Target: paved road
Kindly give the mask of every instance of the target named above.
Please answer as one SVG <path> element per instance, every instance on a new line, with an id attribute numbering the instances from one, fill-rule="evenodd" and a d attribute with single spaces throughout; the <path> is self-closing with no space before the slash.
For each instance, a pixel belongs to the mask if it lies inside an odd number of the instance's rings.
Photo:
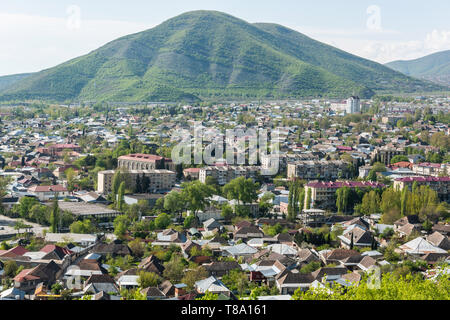
<path id="1" fill-rule="evenodd" d="M 18 230 L 14 230 L 14 226 L 17 221 L 22 219 L 11 218 L 3 215 L 0 215 L 0 237 L 1 235 L 12 234 L 16 234 Z M 43 230 L 49 228 L 44 226 L 26 221 L 24 221 L 26 225 L 31 225 L 32 227 L 31 231 L 37 236 L 43 236 Z M 21 230 L 19 231 L 23 232 L 26 230 Z"/>

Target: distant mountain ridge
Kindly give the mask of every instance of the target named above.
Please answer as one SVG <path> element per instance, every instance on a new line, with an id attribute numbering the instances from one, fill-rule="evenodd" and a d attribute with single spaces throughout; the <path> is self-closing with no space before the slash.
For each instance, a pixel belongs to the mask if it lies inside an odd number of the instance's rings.
<path id="1" fill-rule="evenodd" d="M 442 90 L 441 86 L 408 77 L 382 65 L 356 56 L 314 40 L 300 33 L 276 24 L 258 23 L 252 24 L 224 13 L 213 11 L 194 11 L 177 16 L 151 29 L 117 39 L 88 54 L 46 70 L 31 75 L 0 91 L 0 100 L 28 99 L 100 101 L 195 101 L 207 99 L 327 97 L 346 97 L 354 93 L 364 97 L 369 97 L 380 91 L 408 92 Z"/>
<path id="2" fill-rule="evenodd" d="M 406 75 L 421 79 L 425 79 L 442 85 L 450 86 L 450 50 L 448 50 L 428 55 L 424 57 L 407 61 L 403 60 L 395 61 L 385 64 L 389 67 Z"/>

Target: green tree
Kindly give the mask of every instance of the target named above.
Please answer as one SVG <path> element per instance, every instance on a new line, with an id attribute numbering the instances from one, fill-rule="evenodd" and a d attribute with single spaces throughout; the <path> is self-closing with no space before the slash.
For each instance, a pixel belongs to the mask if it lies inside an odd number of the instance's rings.
<path id="1" fill-rule="evenodd" d="M 194 216 L 192 215 L 188 216 L 187 216 L 184 221 L 183 226 L 184 224 L 184 228 L 188 229 L 194 226 L 196 220 Z"/>
<path id="2" fill-rule="evenodd" d="M 250 285 L 249 279 L 248 278 L 245 272 L 241 270 L 235 269 L 236 270 L 232 270 L 227 274 L 222 277 L 222 282 L 231 290 L 238 293 L 240 296 L 244 295 L 247 290 L 249 289 Z"/>
<path id="3" fill-rule="evenodd" d="M 400 192 L 393 189 L 393 187 L 392 187 L 385 189 L 382 194 L 380 207 L 383 213 L 390 212 L 394 211 L 399 213 L 400 215 L 401 203 L 401 196 Z"/>
<path id="4" fill-rule="evenodd" d="M 59 295 L 63 289 L 64 288 L 62 284 L 60 283 L 54 283 L 51 287 L 51 292 L 56 295 Z"/>
<path id="5" fill-rule="evenodd" d="M 254 202 L 257 198 L 258 183 L 253 182 L 252 178 L 245 179 L 245 177 L 240 177 L 230 181 L 230 182 L 223 187 L 223 191 L 227 198 L 231 200 L 233 199 L 238 201 L 238 205 L 242 203 L 246 204 Z"/>
<path id="6" fill-rule="evenodd" d="M 25 231 L 32 228 L 32 226 L 30 225 L 25 224 L 23 220 L 19 220 L 15 222 L 14 229 L 18 231 L 19 235 L 20 234 L 20 230 L 23 229 Z"/>
<path id="7" fill-rule="evenodd" d="M 47 213 L 49 208 L 46 206 L 38 203 L 34 205 L 33 205 L 30 210 L 29 215 L 30 220 L 35 222 L 39 224 L 44 224 L 48 222 L 47 219 Z"/>
<path id="8" fill-rule="evenodd" d="M 351 191 L 350 188 L 345 186 L 346 187 L 339 188 L 337 189 L 336 194 L 336 206 L 339 214 L 340 213 L 347 212 L 349 204 L 350 196 Z"/>
<path id="9" fill-rule="evenodd" d="M 139 276 L 137 280 L 139 287 L 143 289 L 146 288 L 151 287 L 155 287 L 161 282 L 161 278 L 155 273 L 153 272 L 149 272 L 141 271 L 138 273 L 138 277 Z"/>
<path id="10" fill-rule="evenodd" d="M 24 219 L 28 219 L 31 209 L 34 205 L 39 204 L 39 202 L 36 198 L 32 197 L 25 197 L 27 196 L 23 197 L 19 200 L 19 204 L 13 210 L 20 214 L 19 215 L 19 216 Z"/>
<path id="11" fill-rule="evenodd" d="M 321 267 L 321 263 L 318 261 L 312 261 L 302 267 L 299 272 L 303 274 L 307 274 L 313 272 L 317 270 Z"/>
<path id="12" fill-rule="evenodd" d="M 371 190 L 371 191 L 365 193 L 362 200 L 360 209 L 362 214 L 367 215 L 377 213 L 381 212 L 380 211 L 380 202 L 381 200 L 379 194 L 375 190 Z"/>
<path id="13" fill-rule="evenodd" d="M 222 207 L 222 211 L 221 214 L 223 218 L 227 221 L 231 221 L 235 216 L 233 208 L 228 204 L 224 204 Z"/>
<path id="14" fill-rule="evenodd" d="M 163 272 L 164 277 L 172 282 L 176 283 L 180 282 L 184 275 L 184 271 L 185 267 L 181 259 L 178 255 L 172 255 L 172 259 L 164 264 L 165 268 Z"/>
<path id="15" fill-rule="evenodd" d="M 50 228 L 50 232 L 55 233 L 59 232 L 58 231 L 58 226 L 60 213 L 59 212 L 58 197 L 56 193 L 53 200 L 53 202 L 50 220 L 51 225 Z"/>
<path id="16" fill-rule="evenodd" d="M 148 192 L 148 191 L 150 187 L 150 180 L 148 176 L 145 176 L 144 173 L 141 180 L 142 182 L 142 192 Z"/>
<path id="17" fill-rule="evenodd" d="M 300 212 L 300 207 L 301 209 L 299 202 L 301 194 L 301 188 L 299 180 L 296 180 L 291 183 L 289 190 L 288 205 L 288 210 L 287 219 L 290 221 L 295 221 L 296 218 Z"/>
<path id="18" fill-rule="evenodd" d="M 307 192 L 306 199 L 306 209 L 311 209 L 311 205 L 312 189 L 310 188 L 309 187 Z"/>
<path id="19" fill-rule="evenodd" d="M 156 229 L 164 229 L 168 227 L 171 223 L 171 221 L 170 216 L 166 213 L 160 213 L 155 220 L 155 225 Z"/>
<path id="20" fill-rule="evenodd" d="M 205 293 L 202 297 L 194 299 L 197 300 L 218 300 L 218 294 L 214 294 L 208 291 L 208 292 Z"/>
<path id="21" fill-rule="evenodd" d="M 196 215 L 199 210 L 203 210 L 210 202 L 209 198 L 212 196 L 213 190 L 210 186 L 208 186 L 197 180 L 192 182 L 182 184 L 183 189 L 182 191 L 182 195 L 186 202 L 187 208 Z"/>
<path id="22" fill-rule="evenodd" d="M 17 272 L 18 268 L 17 262 L 13 260 L 9 260 L 4 263 L 4 267 L 3 268 L 5 277 L 10 277 L 10 278 L 15 276 Z"/>
<path id="23" fill-rule="evenodd" d="M 403 188 L 401 195 L 401 216 L 405 216 L 406 214 L 407 204 L 408 198 L 408 194 L 409 192 L 407 188 Z"/>
<path id="24" fill-rule="evenodd" d="M 70 226 L 70 232 L 72 233 L 85 234 L 89 234 L 94 233 L 96 229 L 94 224 L 93 224 L 91 220 L 87 219 L 82 221 L 77 221 L 73 222 Z"/>
<path id="25" fill-rule="evenodd" d="M 113 176 L 111 188 L 111 194 L 114 202 L 116 202 L 116 197 L 119 191 L 119 188 L 121 184 L 122 181 L 123 183 L 123 178 L 122 174 L 120 170 L 116 170 Z"/>
<path id="26" fill-rule="evenodd" d="M 138 194 L 141 193 L 142 193 L 142 182 L 139 176 L 139 173 L 136 177 L 136 180 L 134 192 Z"/>
<path id="27" fill-rule="evenodd" d="M 73 168 L 69 168 L 64 172 L 67 180 L 67 188 L 69 192 L 73 192 L 75 188 L 75 172 Z"/>
<path id="28" fill-rule="evenodd" d="M 184 199 L 184 195 L 182 192 L 172 191 L 164 197 L 164 209 L 167 210 L 172 213 L 180 213 L 184 211 L 185 209 L 186 199 Z"/>
<path id="29" fill-rule="evenodd" d="M 301 188 L 300 190 L 299 197 L 299 211 L 300 213 L 303 209 L 305 205 L 305 188 Z"/>
<path id="30" fill-rule="evenodd" d="M 271 211 L 273 207 L 273 203 L 272 202 L 275 197 L 275 196 L 273 193 L 269 192 L 267 192 L 260 198 L 259 203 L 259 211 L 261 216 L 265 216 L 266 215 Z"/>
<path id="31" fill-rule="evenodd" d="M 367 175 L 367 180 L 370 181 L 374 182 L 377 181 L 377 175 L 376 170 L 375 172 L 372 168 L 369 172 L 368 177 Z"/>
<path id="32" fill-rule="evenodd" d="M 123 209 L 123 205 L 125 189 L 125 183 L 123 180 L 120 184 L 118 191 L 117 198 L 117 204 L 116 208 L 119 210 L 121 210 Z"/>
<path id="33" fill-rule="evenodd" d="M 114 229 L 114 233 L 119 239 L 123 239 L 128 230 L 129 226 L 130 228 L 131 222 L 127 215 L 120 215 L 115 218 L 113 223 Z"/>
<path id="34" fill-rule="evenodd" d="M 181 281 L 187 285 L 189 290 L 195 289 L 194 288 L 194 283 L 198 281 L 204 279 L 208 277 L 208 273 L 206 269 L 204 267 L 200 266 L 199 267 L 187 271 Z"/>
<path id="35" fill-rule="evenodd" d="M 338 284 L 333 285 L 328 283 L 325 288 L 316 288 L 303 292 L 299 288 L 292 297 L 293 300 L 448 300 L 450 297 L 450 281 L 448 275 L 441 275 L 438 281 L 434 281 L 425 279 L 420 275 L 407 274 L 406 276 L 397 276 L 392 273 L 386 273 L 381 276 L 380 285 L 374 288 L 373 283 L 365 276 L 360 282 L 359 286 L 351 286 L 345 287 Z"/>

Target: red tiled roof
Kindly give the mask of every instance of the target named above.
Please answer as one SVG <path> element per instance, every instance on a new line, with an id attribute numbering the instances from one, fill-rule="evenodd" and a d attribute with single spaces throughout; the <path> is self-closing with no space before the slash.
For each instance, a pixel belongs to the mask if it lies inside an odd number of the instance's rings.
<path id="1" fill-rule="evenodd" d="M 81 147 L 75 144 L 55 144 L 53 145 L 52 145 L 48 148 L 61 148 L 68 149 L 79 148 Z"/>
<path id="2" fill-rule="evenodd" d="M 413 181 L 422 182 L 446 182 L 450 181 L 450 177 L 404 177 L 406 178 L 401 178 L 395 179 L 395 181 L 406 182 L 415 182 Z"/>
<path id="3" fill-rule="evenodd" d="M 49 244 L 45 246 L 39 251 L 47 253 L 55 251 L 63 253 L 63 255 L 69 255 L 73 253 L 73 252 L 66 248 L 65 248 L 51 244 Z"/>
<path id="4" fill-rule="evenodd" d="M 67 188 L 61 185 L 55 185 L 51 186 L 35 186 L 30 188 L 29 191 L 32 192 L 67 192 Z"/>
<path id="5" fill-rule="evenodd" d="M 12 248 L 1 254 L 0 255 L 0 256 L 5 257 L 9 257 L 22 256 L 29 251 L 24 248 L 25 247 L 19 246 L 15 246 L 17 247 Z"/>
<path id="6" fill-rule="evenodd" d="M 392 164 L 392 166 L 404 168 L 412 168 L 412 166 L 413 164 L 409 162 L 405 161 L 400 161 L 402 162 L 399 162 Z"/>
<path id="7" fill-rule="evenodd" d="M 422 162 L 424 163 L 419 163 L 418 166 L 421 167 L 427 167 L 440 168 L 441 166 L 441 164 L 439 163 L 434 163 L 426 162 Z"/>
<path id="8" fill-rule="evenodd" d="M 117 159 L 122 160 L 131 160 L 145 162 L 152 162 L 159 161 L 163 159 L 166 161 L 171 161 L 171 159 L 162 157 L 162 156 L 147 154 L 130 154 L 128 155 L 121 156 Z"/>
<path id="9" fill-rule="evenodd" d="M 329 181 L 331 182 L 316 182 L 308 183 L 306 186 L 314 188 L 339 188 L 344 187 L 357 188 L 355 187 L 363 188 L 367 187 L 380 188 L 384 187 L 384 184 L 379 183 L 375 182 L 365 181 L 343 181 L 333 182 Z"/>
<path id="10" fill-rule="evenodd" d="M 30 274 L 33 272 L 36 267 L 35 268 L 29 269 L 25 269 L 21 271 L 18 275 L 14 277 L 14 281 L 21 282 L 25 280 L 27 281 L 40 279 L 38 278 L 40 277 Z"/>

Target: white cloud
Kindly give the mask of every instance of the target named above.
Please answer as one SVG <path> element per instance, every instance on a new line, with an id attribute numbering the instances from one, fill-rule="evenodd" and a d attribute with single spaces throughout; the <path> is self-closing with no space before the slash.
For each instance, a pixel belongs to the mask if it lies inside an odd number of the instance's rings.
<path id="1" fill-rule="evenodd" d="M 362 48 L 361 55 L 366 56 L 366 57 L 383 63 L 398 60 L 407 60 L 416 59 L 433 53 L 450 49 L 450 31 L 440 30 L 434 30 L 427 34 L 423 40 L 413 41 L 385 42 L 385 43 L 378 41 L 369 41 Z"/>
<path id="2" fill-rule="evenodd" d="M 66 18 L 60 18 L 18 14 L 0 13 L 0 75 L 38 71 L 87 53 L 98 48 L 108 42 L 125 35 L 145 30 L 154 26 L 132 22 L 109 20 L 83 20 L 81 15 L 79 28 L 74 28 L 70 15 Z"/>
<path id="3" fill-rule="evenodd" d="M 445 30 L 447 31 L 441 30 L 442 31 L 437 30 L 433 30 L 431 33 L 427 34 L 425 41 L 425 47 L 426 49 L 435 50 L 445 50 L 450 48 L 450 30 Z"/>
<path id="4" fill-rule="evenodd" d="M 359 56 L 381 63 L 385 63 L 396 60 L 409 60 L 419 58 L 430 54 L 436 52 L 450 49 L 450 31 L 446 30 L 433 30 L 427 34 L 422 39 L 414 40 L 405 40 L 405 35 L 395 30 L 388 30 L 384 29 L 377 31 L 366 29 L 320 29 L 309 27 L 295 27 L 294 29 L 315 39 L 336 47 L 340 49 Z"/>

